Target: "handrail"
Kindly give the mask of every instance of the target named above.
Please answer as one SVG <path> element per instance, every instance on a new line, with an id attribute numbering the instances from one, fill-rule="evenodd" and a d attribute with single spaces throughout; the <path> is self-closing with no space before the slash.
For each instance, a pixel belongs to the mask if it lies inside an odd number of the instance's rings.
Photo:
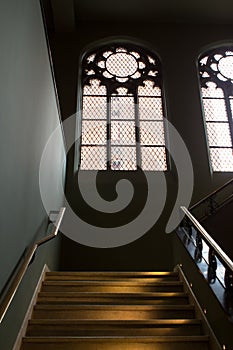
<path id="1" fill-rule="evenodd" d="M 232 272 L 233 272 L 233 263 L 229 257 L 227 255 L 221 248 L 211 237 L 208 233 L 198 221 L 190 212 L 186 207 L 182 206 L 181 205 L 181 209 L 194 225 L 198 230 L 198 231 L 204 238 L 214 250 L 221 259 L 222 259 Z"/>
<path id="2" fill-rule="evenodd" d="M 37 242 L 29 249 L 27 253 L 24 261 L 14 279 L 11 285 L 0 306 L 0 323 L 1 323 L 10 305 L 19 286 L 23 278 L 32 259 L 38 247 L 56 237 L 59 230 L 60 225 L 64 215 L 66 208 L 62 207 L 60 210 L 56 220 L 54 224 L 54 228 L 51 234 L 45 237 Z"/>
<path id="3" fill-rule="evenodd" d="M 197 207 L 201 204 L 205 202 L 207 200 L 221 191 L 230 184 L 232 183 L 233 185 L 233 179 L 230 180 L 220 187 L 199 201 L 189 208 L 191 210 L 195 209 Z"/>

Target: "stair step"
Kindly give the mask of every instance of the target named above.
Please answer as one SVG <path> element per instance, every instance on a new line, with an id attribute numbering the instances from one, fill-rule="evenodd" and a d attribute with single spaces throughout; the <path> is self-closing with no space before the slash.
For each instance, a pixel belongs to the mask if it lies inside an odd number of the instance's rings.
<path id="1" fill-rule="evenodd" d="M 208 336 L 159 336 L 149 337 L 145 336 L 119 337 L 24 337 L 21 350 L 43 350 L 95 350 L 120 350 L 124 349 L 131 350 L 188 350 L 209 350 L 208 344 L 209 340 Z"/>
<path id="2" fill-rule="evenodd" d="M 170 319 L 174 318 L 179 319 L 194 318 L 194 305 L 68 305 L 65 304 L 53 305 L 36 304 L 34 308 L 33 315 L 33 319 L 67 319 L 95 319 L 118 320 L 147 319 L 153 319 L 157 318 Z"/>
<path id="3" fill-rule="evenodd" d="M 172 292 L 156 293 L 96 293 L 74 292 L 65 292 L 67 293 L 59 292 L 40 292 L 38 296 L 38 304 L 42 303 L 51 304 L 58 303 L 77 304 L 81 303 L 96 304 L 94 303 L 103 304 L 107 303 L 116 304 L 120 304 L 124 303 L 129 304 L 158 304 L 179 304 L 183 305 L 188 303 L 188 297 L 187 293 Z"/>
<path id="4" fill-rule="evenodd" d="M 166 272 L 168 271 L 160 272 L 131 272 L 133 271 L 127 272 L 110 271 L 82 272 L 84 271 L 76 272 L 63 272 L 60 271 L 56 272 L 46 272 L 46 280 L 60 280 L 67 281 L 74 280 L 72 281 L 81 280 L 85 280 L 89 281 L 98 280 L 107 280 L 111 279 L 118 280 L 125 280 L 129 278 L 132 280 L 148 281 L 149 280 L 158 281 L 169 280 L 173 280 L 177 281 L 179 278 L 177 272 Z"/>
<path id="5" fill-rule="evenodd" d="M 128 293 L 132 292 L 136 293 L 151 292 L 163 292 L 167 291 L 174 292 L 183 292 L 183 283 L 179 281 L 151 281 L 149 280 L 145 282 L 139 280 L 135 281 L 81 281 L 49 281 L 47 280 L 43 282 L 41 290 L 43 292 L 53 292 L 51 291 L 64 292 L 68 291 L 71 292 L 75 291 L 78 292 L 116 292 L 121 292 Z"/>
<path id="6" fill-rule="evenodd" d="M 162 319 L 150 320 L 134 320 L 121 322 L 121 320 L 67 320 L 43 320 L 40 319 L 36 320 L 30 320 L 28 325 L 27 336 L 102 336 L 117 336 L 115 335 L 124 336 L 143 335 L 147 336 L 170 335 L 201 335 L 201 321 L 194 319 L 190 320 L 184 319 L 179 320 L 175 319 L 166 320 Z"/>

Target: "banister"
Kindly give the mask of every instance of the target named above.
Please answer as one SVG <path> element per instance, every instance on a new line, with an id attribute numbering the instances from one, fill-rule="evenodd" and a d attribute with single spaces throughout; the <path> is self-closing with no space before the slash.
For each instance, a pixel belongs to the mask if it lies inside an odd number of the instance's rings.
<path id="1" fill-rule="evenodd" d="M 182 206 L 181 205 L 181 209 L 185 214 L 198 230 L 199 233 L 203 236 L 204 240 L 208 242 L 211 247 L 212 247 L 217 254 L 225 263 L 232 272 L 233 272 L 233 263 L 229 257 L 227 255 L 221 248 L 211 237 L 201 224 L 198 221 L 190 212 L 186 207 Z"/>
<path id="2" fill-rule="evenodd" d="M 218 188 L 202 199 L 196 203 L 192 206 L 191 205 L 190 210 L 193 210 L 200 205 L 215 195 L 220 192 L 230 184 L 232 183 L 233 186 L 233 179 L 231 179 L 222 186 Z"/>
<path id="3" fill-rule="evenodd" d="M 51 234 L 45 237 L 34 244 L 28 251 L 23 262 L 14 278 L 12 283 L 9 289 L 4 297 L 2 302 L 0 306 L 0 323 L 1 323 L 10 305 L 19 286 L 36 251 L 39 246 L 47 242 L 56 237 L 59 230 L 60 225 L 64 215 L 66 208 L 62 207 L 60 210 L 56 220 L 54 224 L 54 227 Z"/>

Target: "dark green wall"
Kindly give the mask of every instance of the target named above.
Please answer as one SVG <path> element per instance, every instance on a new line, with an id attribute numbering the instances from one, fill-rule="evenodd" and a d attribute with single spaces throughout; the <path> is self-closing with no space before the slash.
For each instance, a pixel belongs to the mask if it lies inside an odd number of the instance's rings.
<path id="1" fill-rule="evenodd" d="M 13 0 L 0 2 L 0 104 L 1 108 L 0 117 L 0 157 L 1 161 L 0 180 L 0 191 L 1 195 L 0 212 L 1 217 L 0 222 L 0 291 L 1 291 L 24 250 L 35 238 L 45 234 L 48 219 L 41 200 L 39 184 L 39 169 L 42 152 L 50 135 L 59 123 L 59 119 L 43 23 L 39 1 L 35 0 Z M 53 268 L 58 267 L 58 239 L 55 243 L 39 249 L 37 258 L 30 268 L 21 288 L 14 301 L 11 309 L 0 326 L 0 349 L 10 350 L 22 321 L 23 314 L 32 295 L 37 280 L 43 266 L 47 262 Z M 50 165 L 47 170 L 49 175 L 45 184 L 50 205 L 52 210 L 58 210 L 63 205 L 63 196 L 58 189 L 58 181 L 64 170 L 63 160 L 64 147 L 62 132 L 53 147 L 50 157 Z"/>

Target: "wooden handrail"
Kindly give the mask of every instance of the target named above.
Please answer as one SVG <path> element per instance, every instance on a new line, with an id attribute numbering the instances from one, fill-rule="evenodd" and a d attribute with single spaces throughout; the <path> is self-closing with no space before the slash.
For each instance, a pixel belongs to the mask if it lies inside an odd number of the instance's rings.
<path id="1" fill-rule="evenodd" d="M 203 203 L 222 190 L 230 184 L 232 183 L 233 186 L 233 179 L 231 179 L 222 186 L 217 189 L 205 197 L 189 208 L 189 210 L 192 210 L 199 206 L 199 205 Z"/>
<path id="2" fill-rule="evenodd" d="M 0 306 L 0 323 L 1 323 L 10 305 L 19 286 L 23 278 L 32 259 L 38 247 L 56 237 L 59 230 L 60 225 L 64 215 L 66 208 L 62 207 L 60 210 L 56 220 L 54 224 L 54 228 L 51 234 L 45 237 L 34 244 L 28 251 L 23 262 L 12 283 L 9 289 L 4 297 L 2 302 Z"/>
<path id="3" fill-rule="evenodd" d="M 198 221 L 190 212 L 186 207 L 182 206 L 181 209 L 194 225 L 197 229 L 199 233 L 203 236 L 204 240 L 211 246 L 220 258 L 221 260 L 225 262 L 225 263 L 232 272 L 233 272 L 233 263 L 229 257 L 227 255 L 214 240 L 203 227 Z"/>

